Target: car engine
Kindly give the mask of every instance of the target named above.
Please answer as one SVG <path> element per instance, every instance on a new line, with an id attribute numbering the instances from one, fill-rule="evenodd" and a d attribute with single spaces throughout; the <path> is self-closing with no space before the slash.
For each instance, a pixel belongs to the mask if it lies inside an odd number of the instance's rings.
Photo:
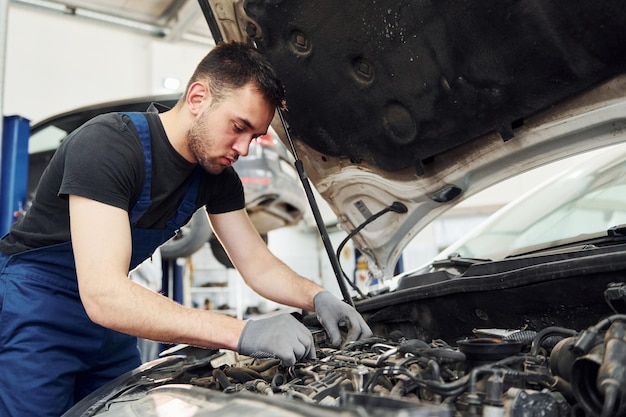
<path id="1" fill-rule="evenodd" d="M 473 329 L 474 337 L 458 340 L 455 347 L 439 340 L 406 339 L 398 332 L 387 338 L 375 337 L 346 344 L 340 348 L 325 346 L 325 332 L 316 330 L 317 359 L 284 368 L 277 359 L 253 359 L 227 351 L 210 351 L 187 347 L 175 355 L 163 358 L 149 364 L 92 405 L 82 416 L 93 415 L 111 416 L 164 415 L 161 407 L 174 401 L 179 408 L 171 415 L 198 416 L 210 415 L 301 416 L 349 416 L 488 417 L 559 417 L 622 416 L 626 409 L 626 315 L 614 314 L 581 331 L 560 327 L 548 327 L 538 332 L 529 330 Z"/>

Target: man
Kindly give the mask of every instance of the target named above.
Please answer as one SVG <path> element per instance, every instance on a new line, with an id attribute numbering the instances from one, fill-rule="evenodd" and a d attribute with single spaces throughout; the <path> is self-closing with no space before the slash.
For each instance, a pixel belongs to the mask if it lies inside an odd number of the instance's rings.
<path id="1" fill-rule="evenodd" d="M 179 229 L 197 208 L 206 206 L 213 230 L 247 284 L 262 296 L 277 302 L 315 312 L 335 344 L 342 342 L 338 324 L 345 321 L 349 328 L 348 340 L 371 336 L 371 330 L 355 310 L 316 284 L 300 276 L 271 254 L 246 215 L 242 185 L 231 165 L 248 152 L 250 142 L 267 131 L 277 106 L 284 106 L 284 91 L 269 63 L 253 48 L 234 43 L 217 46 L 200 62 L 175 108 L 162 113 L 100 115 L 76 130 L 63 141 L 43 175 L 29 211 L 0 243 L 0 416 L 58 416 L 91 391 L 140 364 L 135 337 L 166 342 L 236 350 L 245 355 L 279 358 L 288 366 L 303 358 L 316 358 L 311 332 L 287 313 L 267 319 L 246 322 L 205 310 L 186 308 L 129 280 L 128 273 Z"/>

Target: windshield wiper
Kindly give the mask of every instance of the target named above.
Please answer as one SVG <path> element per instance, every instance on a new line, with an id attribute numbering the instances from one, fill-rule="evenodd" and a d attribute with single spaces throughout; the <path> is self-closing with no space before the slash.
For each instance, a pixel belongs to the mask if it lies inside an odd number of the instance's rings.
<path id="1" fill-rule="evenodd" d="M 452 253 L 445 259 L 441 259 L 433 261 L 432 264 L 433 267 L 454 266 L 461 266 L 468 267 L 477 264 L 487 262 L 492 262 L 492 259 L 470 258 L 461 256 L 461 254 L 457 253 Z"/>
<path id="2" fill-rule="evenodd" d="M 614 226 L 610 227 L 607 231 L 607 235 L 611 237 L 626 237 L 626 224 L 621 224 Z"/>

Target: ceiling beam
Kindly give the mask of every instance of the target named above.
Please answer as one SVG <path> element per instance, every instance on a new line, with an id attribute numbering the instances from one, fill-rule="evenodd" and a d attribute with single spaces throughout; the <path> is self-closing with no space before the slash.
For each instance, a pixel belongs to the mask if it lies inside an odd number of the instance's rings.
<path id="1" fill-rule="evenodd" d="M 119 15 L 86 9 L 86 8 L 73 6 L 49 0 L 11 0 L 11 3 L 31 7 L 98 22 L 164 39 L 171 42 L 186 41 L 208 45 L 215 45 L 210 35 L 195 34 L 188 31 L 195 19 L 203 16 L 196 2 L 189 0 L 175 0 L 171 10 L 176 10 L 177 3 L 181 3 L 176 13 L 172 13 L 172 17 L 163 23 L 149 23 Z"/>

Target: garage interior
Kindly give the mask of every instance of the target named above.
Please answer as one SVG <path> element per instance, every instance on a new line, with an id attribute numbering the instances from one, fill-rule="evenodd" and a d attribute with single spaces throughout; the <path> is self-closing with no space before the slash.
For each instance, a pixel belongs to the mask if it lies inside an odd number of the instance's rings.
<path id="1" fill-rule="evenodd" d="M 0 7 L 2 38 L 0 49 L 0 110 L 5 117 L 17 115 L 33 123 L 61 112 L 97 103 L 143 96 L 180 92 L 197 62 L 213 47 L 214 43 L 198 2 L 194 0 L 81 0 L 75 1 L 31 0 L 1 0 Z M 262 299 L 246 288 L 234 270 L 225 267 L 215 260 L 206 244 L 193 256 L 178 261 L 186 281 L 183 303 L 200 308 L 221 309 L 240 318 L 251 312 L 266 312 L 282 307 Z M 422 232 L 404 252 L 403 263 L 405 270 L 418 267 L 489 214 L 539 182 L 545 173 L 534 172 L 482 193 L 470 202 L 465 203 Z M 268 243 L 273 252 L 295 270 L 339 294 L 339 290 L 311 215 L 309 211 L 297 225 L 270 232 Z M 336 228 L 333 214 L 318 198 L 333 244 L 337 245 L 347 234 Z M 356 267 L 355 251 L 347 244 L 339 259 L 345 270 L 352 272 Z M 152 266 L 146 267 L 146 275 L 159 275 L 161 268 Z"/>

